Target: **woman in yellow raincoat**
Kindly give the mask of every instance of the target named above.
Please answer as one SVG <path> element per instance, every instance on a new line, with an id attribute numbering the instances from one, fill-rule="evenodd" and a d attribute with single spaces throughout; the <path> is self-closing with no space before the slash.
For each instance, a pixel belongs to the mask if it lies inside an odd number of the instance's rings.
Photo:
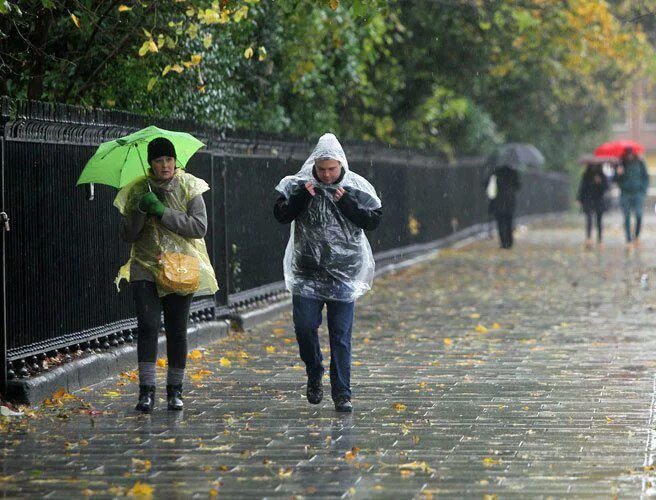
<path id="1" fill-rule="evenodd" d="M 187 324 L 193 295 L 214 294 L 218 287 L 203 239 L 207 229 L 207 213 L 202 194 L 209 189 L 208 183 L 176 167 L 176 154 L 174 146 L 167 138 L 159 137 L 148 143 L 148 162 L 150 166 L 148 176 L 136 180 L 121 189 L 114 203 L 122 214 L 121 237 L 132 245 L 130 260 L 120 269 L 116 285 L 123 279 L 129 281 L 134 294 L 138 324 L 139 399 L 135 409 L 142 412 L 151 412 L 154 404 L 157 347 L 161 313 L 163 312 L 167 343 L 168 370 L 167 375 L 167 402 L 169 411 L 183 409 L 182 390 L 187 354 Z"/>

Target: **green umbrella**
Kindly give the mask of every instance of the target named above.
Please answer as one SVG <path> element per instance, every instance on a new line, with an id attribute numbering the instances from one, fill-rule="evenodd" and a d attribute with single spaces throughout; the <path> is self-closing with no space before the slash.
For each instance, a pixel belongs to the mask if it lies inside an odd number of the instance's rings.
<path id="1" fill-rule="evenodd" d="M 164 130 L 154 126 L 150 126 L 124 137 L 100 144 L 96 152 L 89 160 L 85 166 L 76 184 L 98 183 L 120 188 L 139 177 L 146 176 L 147 146 L 150 141 L 159 137 L 165 137 L 173 143 L 176 151 L 176 165 L 184 169 L 188 161 L 193 154 L 205 144 L 188 133 Z"/>

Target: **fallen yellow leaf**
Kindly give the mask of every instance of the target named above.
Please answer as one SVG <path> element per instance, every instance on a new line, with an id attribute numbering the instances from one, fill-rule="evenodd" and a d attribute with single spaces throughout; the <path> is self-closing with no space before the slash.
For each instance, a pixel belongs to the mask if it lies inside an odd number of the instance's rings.
<path id="1" fill-rule="evenodd" d="M 414 471 L 420 471 L 429 474 L 433 472 L 433 471 L 425 462 L 421 462 L 415 461 L 413 462 L 407 463 L 399 465 L 400 473 L 405 476 L 414 475 Z"/>
<path id="2" fill-rule="evenodd" d="M 219 361 L 220 365 L 224 367 L 230 367 L 231 365 L 231 361 L 225 357 L 221 357 Z"/>
<path id="3" fill-rule="evenodd" d="M 452 345 L 452 339 L 448 338 L 444 338 L 443 341 L 444 345 Z"/>
<path id="4" fill-rule="evenodd" d="M 190 374 L 190 377 L 192 380 L 199 381 L 209 375 L 212 375 L 212 371 L 204 369 L 200 369 L 195 372 Z"/>
<path id="5" fill-rule="evenodd" d="M 65 390 L 65 389 L 61 388 L 54 393 L 51 398 L 53 400 L 68 400 L 75 399 L 75 396 L 72 395 Z"/>
<path id="6" fill-rule="evenodd" d="M 405 405 L 401 403 L 395 403 L 393 406 L 393 408 L 397 411 L 402 411 L 406 410 L 406 405 Z"/>
<path id="7" fill-rule="evenodd" d="M 134 382 L 138 382 L 138 374 L 136 370 L 133 370 L 129 371 L 121 372 L 120 377 L 128 380 Z"/>
<path id="8" fill-rule="evenodd" d="M 133 487 L 127 491 L 127 496 L 142 498 L 152 498 L 153 492 L 154 491 L 153 487 L 145 483 L 142 483 L 138 480 Z"/>
<path id="9" fill-rule="evenodd" d="M 203 358 L 203 353 L 199 350 L 193 350 L 188 354 L 188 358 L 192 360 L 199 360 Z"/>
<path id="10" fill-rule="evenodd" d="M 281 477 L 289 477 L 291 476 L 293 472 L 293 468 L 289 467 L 287 468 L 280 468 L 278 472 L 278 476 Z"/>
<path id="11" fill-rule="evenodd" d="M 152 464 L 151 466 L 151 461 L 147 459 L 145 460 L 138 459 L 136 458 L 132 458 L 131 461 L 132 467 L 135 471 L 140 472 L 146 472 L 150 470 L 151 470 Z"/>
<path id="12" fill-rule="evenodd" d="M 164 358 L 159 358 L 156 363 L 158 367 L 166 367 L 167 365 L 167 360 Z"/>
<path id="13" fill-rule="evenodd" d="M 274 353 L 276 352 L 276 348 L 273 346 L 266 346 L 265 349 L 267 353 Z"/>
<path id="14" fill-rule="evenodd" d="M 487 333 L 488 331 L 488 329 L 484 326 L 480 324 L 479 324 L 475 327 L 475 331 L 479 333 Z"/>

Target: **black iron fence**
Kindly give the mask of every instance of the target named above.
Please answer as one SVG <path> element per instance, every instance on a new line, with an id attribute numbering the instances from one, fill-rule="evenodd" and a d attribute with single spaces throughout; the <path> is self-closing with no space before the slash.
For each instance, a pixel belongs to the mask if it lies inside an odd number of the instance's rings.
<path id="1" fill-rule="evenodd" d="M 2 301 L 4 345 L 0 346 L 0 378 L 28 377 L 48 369 L 49 360 L 76 357 L 133 341 L 137 329 L 128 292 L 117 293 L 113 280 L 120 265 L 128 258 L 129 248 L 118 236 L 119 214 L 112 204 L 116 190 L 97 184 L 92 190 L 74 186 L 79 173 L 100 142 L 116 138 L 153 123 L 161 127 L 192 132 L 209 146 L 191 159 L 187 170 L 209 182 L 212 189 L 205 194 L 210 223 L 206 241 L 221 289 L 215 296 L 196 299 L 192 308 L 191 322 L 209 320 L 262 301 L 274 300 L 284 293 L 281 264 L 289 229 L 276 223 L 272 217 L 273 189 L 281 177 L 297 170 L 313 145 L 271 138 L 233 137 L 187 122 L 34 102 L 13 102 L 1 99 L 0 134 L 2 211 L 9 215 L 11 232 L 3 231 Z M 486 173 L 481 159 L 462 159 L 450 165 L 443 157 L 429 153 L 360 143 L 347 144 L 345 148 L 352 169 L 367 177 L 379 191 L 384 207 L 384 223 L 369 236 L 374 252 L 388 261 L 408 253 L 406 249 L 435 240 L 488 219 L 482 181 Z M 519 213 L 534 214 L 564 210 L 568 205 L 567 177 L 535 170 L 524 174 Z"/>

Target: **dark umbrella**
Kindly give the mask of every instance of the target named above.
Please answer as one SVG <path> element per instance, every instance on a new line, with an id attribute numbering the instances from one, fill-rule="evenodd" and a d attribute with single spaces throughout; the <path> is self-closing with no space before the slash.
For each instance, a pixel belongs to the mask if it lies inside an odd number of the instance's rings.
<path id="1" fill-rule="evenodd" d="M 609 156 L 598 156 L 591 154 L 585 154 L 578 159 L 578 163 L 581 165 L 602 165 L 608 163 L 617 164 L 619 160 L 615 157 Z"/>
<path id="2" fill-rule="evenodd" d="M 489 157 L 486 163 L 489 167 L 506 166 L 515 168 L 523 166 L 530 167 L 538 167 L 543 165 L 545 161 L 544 157 L 540 151 L 532 144 L 516 143 L 509 143 L 502 146 L 494 153 Z"/>

